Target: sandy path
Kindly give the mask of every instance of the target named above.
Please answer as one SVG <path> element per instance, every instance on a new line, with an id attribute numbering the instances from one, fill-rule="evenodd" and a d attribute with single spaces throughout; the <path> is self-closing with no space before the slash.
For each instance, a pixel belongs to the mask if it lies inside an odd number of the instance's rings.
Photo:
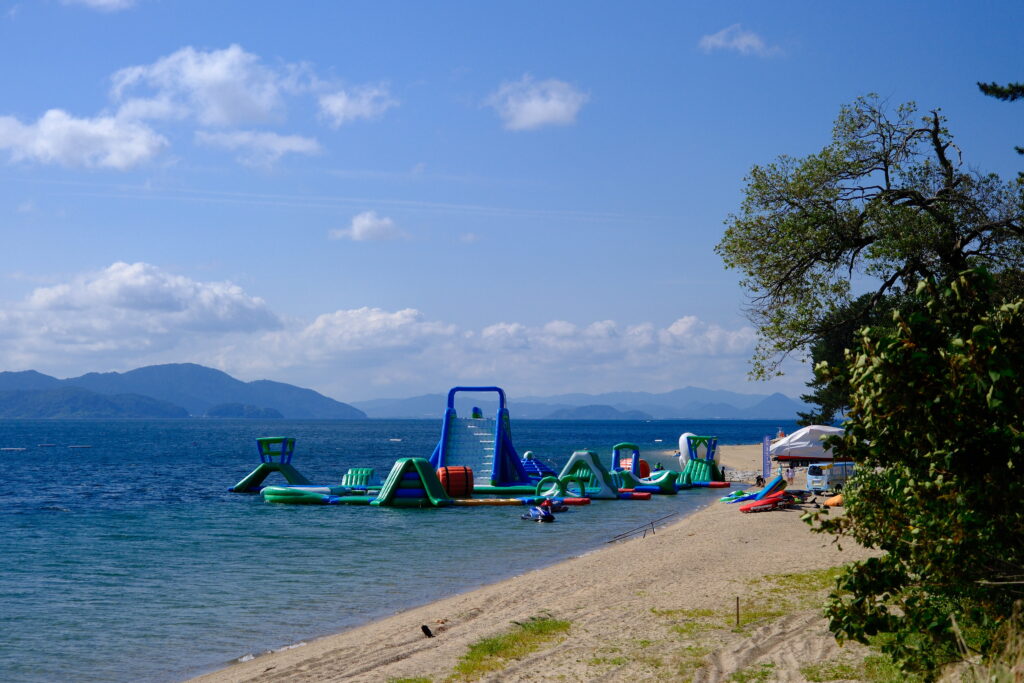
<path id="1" fill-rule="evenodd" d="M 838 652 L 814 606 L 820 602 L 820 590 L 810 602 L 791 603 L 780 620 L 779 607 L 787 602 L 786 589 L 764 577 L 828 568 L 869 554 L 845 542 L 841 553 L 827 537 L 810 533 L 796 509 L 744 515 L 734 506 L 716 503 L 652 535 L 610 545 L 594 553 L 443 600 L 295 648 L 234 665 L 199 679 L 208 683 L 232 681 L 382 681 L 405 677 L 425 677 L 442 682 L 471 643 L 511 629 L 513 623 L 544 613 L 573 623 L 565 640 L 546 647 L 485 680 L 517 681 L 584 680 L 721 680 L 734 671 L 760 665 L 772 666 L 773 680 L 798 681 L 800 664 Z M 722 462 L 737 469 L 756 469 L 760 462 L 760 446 L 723 447 Z M 745 618 L 766 614 L 737 632 L 733 631 L 737 595 Z M 428 624 L 437 637 L 426 638 L 419 627 Z"/>

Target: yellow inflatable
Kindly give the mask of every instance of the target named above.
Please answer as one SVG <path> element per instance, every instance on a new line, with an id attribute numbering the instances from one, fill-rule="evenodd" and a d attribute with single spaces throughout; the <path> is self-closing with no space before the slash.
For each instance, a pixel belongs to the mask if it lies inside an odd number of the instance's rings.
<path id="1" fill-rule="evenodd" d="M 824 505 L 827 507 L 832 507 L 843 506 L 844 502 L 843 494 L 839 494 L 829 498 L 824 501 Z"/>

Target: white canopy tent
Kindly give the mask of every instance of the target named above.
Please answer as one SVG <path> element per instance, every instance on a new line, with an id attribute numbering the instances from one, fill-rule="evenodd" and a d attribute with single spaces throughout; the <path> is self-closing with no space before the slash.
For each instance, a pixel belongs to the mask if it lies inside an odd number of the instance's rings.
<path id="1" fill-rule="evenodd" d="M 770 446 L 769 453 L 773 459 L 831 461 L 833 457 L 831 451 L 826 451 L 823 445 L 823 439 L 829 436 L 842 435 L 844 431 L 842 428 L 820 425 L 812 425 L 800 429 L 785 437 L 775 442 Z"/>

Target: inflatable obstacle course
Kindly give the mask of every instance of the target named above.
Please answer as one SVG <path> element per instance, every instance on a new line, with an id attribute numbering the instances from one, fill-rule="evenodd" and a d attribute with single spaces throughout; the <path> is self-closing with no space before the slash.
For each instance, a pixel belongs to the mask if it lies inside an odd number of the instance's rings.
<path id="1" fill-rule="evenodd" d="M 263 437 L 257 439 L 257 446 L 260 459 L 258 467 L 228 490 L 237 493 L 259 493 L 263 482 L 269 475 L 275 472 L 281 473 L 289 484 L 298 485 L 307 485 L 311 483 L 291 465 L 291 461 L 295 445 L 295 439 L 290 437 Z"/>
<path id="2" fill-rule="evenodd" d="M 437 474 L 429 461 L 423 458 L 401 458 L 396 461 L 376 498 L 369 504 L 377 506 L 412 507 L 440 507 L 452 505 L 452 500 L 442 486 Z"/>
<path id="3" fill-rule="evenodd" d="M 365 505 L 375 498 L 376 490 L 369 485 L 374 472 L 373 468 L 358 467 L 352 468 L 343 476 L 341 485 L 335 486 L 298 485 L 264 487 L 260 492 L 265 502 L 292 504 L 348 504 Z"/>
<path id="4" fill-rule="evenodd" d="M 504 391 L 497 386 L 477 387 L 464 387 L 458 386 L 449 390 L 440 439 L 428 462 L 435 471 L 450 466 L 468 466 L 474 473 L 474 491 L 498 494 L 532 493 L 535 488 L 535 482 L 526 471 L 512 443 L 509 414 Z M 495 420 L 489 420 L 482 417 L 482 412 L 477 408 L 472 411 L 470 418 L 459 418 L 455 408 L 455 395 L 461 392 L 493 392 L 498 394 L 499 403 Z"/>
<path id="5" fill-rule="evenodd" d="M 680 485 L 707 486 L 712 482 L 724 482 L 725 478 L 717 463 L 717 437 L 711 436 L 701 436 L 685 433 L 680 438 L 681 451 L 685 452 L 688 458 L 685 469 L 679 479 Z M 685 446 L 685 450 L 681 447 Z"/>
<path id="6" fill-rule="evenodd" d="M 526 451 L 521 460 L 524 470 L 531 480 L 538 481 L 547 476 L 556 476 L 556 472 L 544 462 L 537 458 L 532 451 Z"/>
<path id="7" fill-rule="evenodd" d="M 612 452 L 611 467 L 611 472 L 619 477 L 621 484 L 619 488 L 630 489 L 636 492 L 644 492 L 673 495 L 677 493 L 676 483 L 679 473 L 669 470 L 663 470 L 651 472 L 648 463 L 640 458 L 640 450 L 636 444 L 624 442 L 615 445 Z M 622 458 L 622 452 L 630 452 L 630 458 Z"/>
<path id="8" fill-rule="evenodd" d="M 651 492 L 631 491 L 620 491 L 622 480 L 618 473 L 613 473 L 606 469 L 597 454 L 592 451 L 581 450 L 573 453 L 559 475 L 546 477 L 536 484 L 536 495 L 554 498 L 575 496 L 596 499 L 630 499 L 645 500 L 650 498 Z"/>

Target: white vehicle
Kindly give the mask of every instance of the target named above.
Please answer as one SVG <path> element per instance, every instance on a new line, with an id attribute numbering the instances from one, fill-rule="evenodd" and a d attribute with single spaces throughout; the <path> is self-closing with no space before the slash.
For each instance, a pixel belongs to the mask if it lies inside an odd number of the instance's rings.
<path id="1" fill-rule="evenodd" d="M 854 472 L 854 462 L 840 461 L 837 462 L 809 464 L 806 474 L 806 483 L 807 489 L 815 493 L 820 493 L 827 490 L 840 491 Z"/>

